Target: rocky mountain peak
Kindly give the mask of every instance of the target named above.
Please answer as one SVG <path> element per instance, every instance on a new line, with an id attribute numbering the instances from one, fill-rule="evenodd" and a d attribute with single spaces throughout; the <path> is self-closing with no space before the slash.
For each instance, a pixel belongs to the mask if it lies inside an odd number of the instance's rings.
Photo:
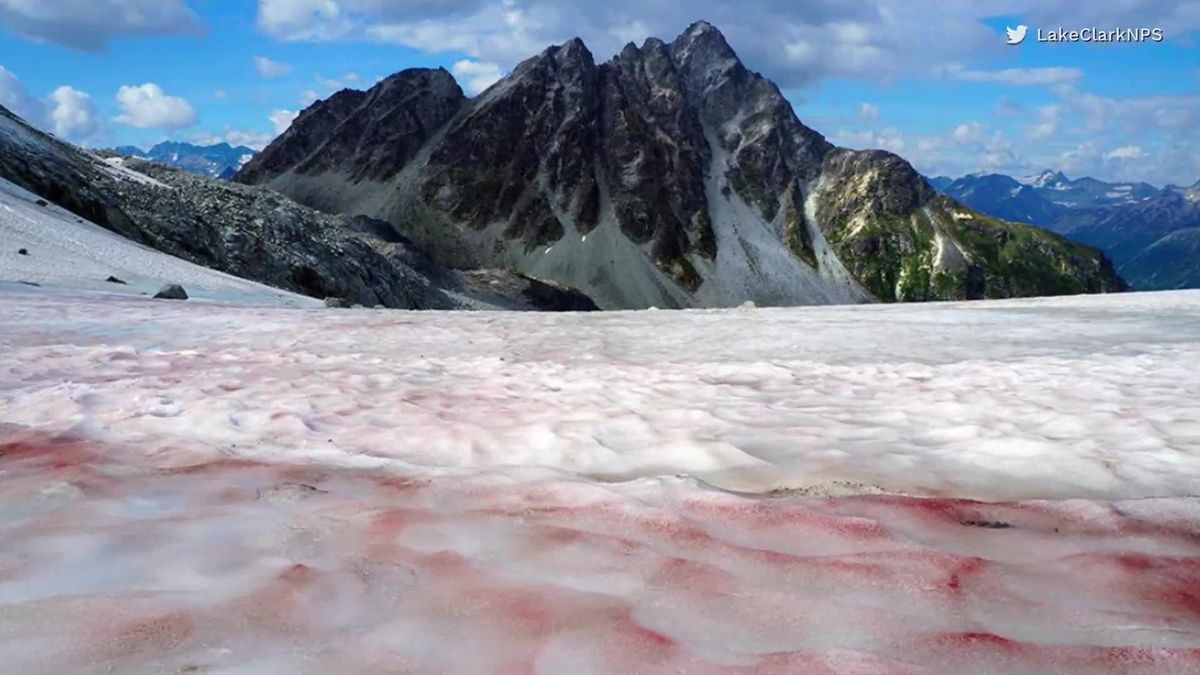
<path id="1" fill-rule="evenodd" d="M 919 226 L 913 214 L 934 206 L 932 190 L 907 162 L 889 153 L 837 151 L 821 134 L 803 125 L 775 83 L 745 67 L 721 32 L 707 22 L 696 22 L 669 43 L 652 37 L 598 65 L 582 40 L 573 39 L 526 60 L 480 96 L 468 101 L 426 85 L 404 96 L 362 100 L 342 120 L 338 111 L 312 112 L 332 119 L 330 138 L 317 148 L 296 150 L 304 141 L 281 137 L 263 155 L 311 157 L 266 177 L 248 171 L 238 178 L 270 184 L 307 203 L 329 210 L 357 212 L 387 220 L 442 261 L 456 266 L 507 266 L 583 289 L 607 307 L 736 305 L 750 298 L 761 304 L 857 301 L 871 296 L 854 278 L 871 272 L 870 291 L 885 299 L 912 299 L 963 292 L 963 278 L 948 279 L 933 287 L 932 259 L 966 261 L 968 253 L 937 253 L 931 215 Z M 911 256 L 904 264 L 921 268 L 900 292 L 892 268 L 881 272 L 871 259 L 893 227 L 905 228 L 903 243 L 886 243 Z M 845 250 L 856 256 L 849 270 L 836 259 Z"/>

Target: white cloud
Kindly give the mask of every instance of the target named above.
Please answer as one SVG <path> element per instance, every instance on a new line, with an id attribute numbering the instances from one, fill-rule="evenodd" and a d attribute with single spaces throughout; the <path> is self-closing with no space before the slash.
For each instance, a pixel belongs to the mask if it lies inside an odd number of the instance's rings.
<path id="1" fill-rule="evenodd" d="M 267 132 L 239 130 L 226 126 L 220 134 L 198 133 L 188 135 L 190 141 L 199 145 L 212 145 L 224 142 L 234 146 L 245 146 L 255 150 L 262 150 L 275 136 Z"/>
<path id="2" fill-rule="evenodd" d="M 282 134 L 287 130 L 298 115 L 298 112 L 284 109 L 277 109 L 270 112 L 269 119 L 273 126 L 276 135 Z"/>
<path id="3" fill-rule="evenodd" d="M 292 72 L 292 65 L 276 61 L 264 56 L 257 55 L 253 57 L 253 62 L 256 69 L 260 76 L 267 78 L 274 78 L 283 76 Z"/>
<path id="4" fill-rule="evenodd" d="M 937 74 L 950 79 L 970 82 L 993 83 L 1011 86 L 1051 85 L 1058 84 L 1074 83 L 1082 78 L 1083 73 L 1080 69 L 1071 67 L 1013 68 L 994 70 L 976 70 L 966 69 L 959 66 L 949 66 L 936 69 Z"/>
<path id="5" fill-rule="evenodd" d="M 321 96 L 315 89 L 307 89 L 301 93 L 299 100 L 302 106 L 306 107 L 319 100 L 321 100 Z"/>
<path id="6" fill-rule="evenodd" d="M 73 139 L 84 139 L 94 136 L 100 129 L 100 121 L 89 94 L 64 85 L 54 89 L 49 98 L 49 116 L 54 133 L 61 137 Z"/>
<path id="7" fill-rule="evenodd" d="M 901 132 L 893 127 L 881 130 L 866 130 L 862 131 L 844 130 L 838 132 L 834 135 L 839 141 L 850 147 L 858 149 L 882 149 L 898 154 L 904 151 L 907 145 Z"/>
<path id="8" fill-rule="evenodd" d="M 16 75 L 0 64 L 0 104 L 19 116 L 34 124 L 40 124 L 43 113 L 42 102 L 31 96 L 23 84 Z"/>
<path id="9" fill-rule="evenodd" d="M 468 93 L 473 95 L 481 92 L 496 82 L 503 76 L 503 72 L 497 63 L 473 61 L 464 59 L 455 62 L 451 68 L 453 75 L 463 83 Z"/>
<path id="10" fill-rule="evenodd" d="M 958 124 L 951 132 L 951 136 L 953 140 L 960 144 L 971 144 L 980 142 L 983 136 L 983 126 L 980 122 L 974 121 Z"/>
<path id="11" fill-rule="evenodd" d="M 343 15 L 338 3 L 333 0 L 259 0 L 257 24 L 260 31 L 273 38 L 288 41 L 321 41 L 334 39 L 346 35 L 352 26 Z"/>
<path id="12" fill-rule="evenodd" d="M 1110 160 L 1117 159 L 1122 160 L 1137 159 L 1143 157 L 1145 154 L 1140 146 L 1134 145 L 1127 145 L 1115 148 L 1104 155 L 1106 160 Z"/>
<path id="13" fill-rule="evenodd" d="M 870 103 L 864 102 L 859 105 L 859 116 L 866 120 L 874 120 L 878 118 L 879 110 L 877 106 Z"/>
<path id="14" fill-rule="evenodd" d="M 328 78 L 318 75 L 314 78 L 317 84 L 327 90 L 331 93 L 355 85 L 361 81 L 361 76 L 357 73 L 352 71 L 334 78 Z"/>
<path id="15" fill-rule="evenodd" d="M 197 34 L 202 29 L 198 18 L 182 0 L 0 0 L 0 27 L 34 41 L 54 43 L 85 51 L 102 51 L 110 40 L 117 37 L 162 34 Z"/>
<path id="16" fill-rule="evenodd" d="M 718 25 L 752 68 L 762 70 L 785 87 L 794 87 L 830 75 L 888 80 L 939 63 L 964 61 L 995 33 L 979 21 L 984 13 L 963 3 L 942 3 L 925 11 L 912 11 L 910 0 L 878 0 L 872 5 L 833 2 L 797 3 L 780 0 L 734 4 L 705 0 L 663 4 L 632 0 L 547 2 L 504 0 L 413 0 L 405 3 L 382 0 L 259 0 L 258 27 L 264 34 L 282 40 L 364 39 L 404 45 L 432 53 L 457 53 L 507 69 L 550 44 L 559 43 L 579 34 L 601 61 L 618 52 L 625 43 L 655 36 L 670 39 L 701 16 Z M 937 34 L 920 50 L 911 49 L 914 35 Z"/>
<path id="17" fill-rule="evenodd" d="M 0 104 L 35 126 L 51 132 L 58 136 L 75 141 L 82 141 L 93 137 L 100 132 L 102 126 L 89 95 L 70 86 L 59 86 L 43 100 L 31 95 L 14 73 L 0 65 Z"/>
<path id="18" fill-rule="evenodd" d="M 170 130 L 188 126 L 196 122 L 196 115 L 191 105 L 184 98 L 167 95 L 160 86 L 154 83 L 147 83 L 137 86 L 122 86 L 115 96 L 123 113 L 116 118 L 117 122 L 137 128 L 156 128 Z"/>
<path id="19" fill-rule="evenodd" d="M 213 91 L 212 94 L 214 98 L 220 100 L 224 100 L 228 99 L 229 95 L 227 91 L 218 89 Z"/>
<path id="20" fill-rule="evenodd" d="M 1035 141 L 1040 141 L 1053 138 L 1058 132 L 1064 106 L 1060 104 L 1048 104 L 1038 107 L 1038 118 L 1036 122 L 1026 128 L 1026 134 L 1029 139 Z"/>

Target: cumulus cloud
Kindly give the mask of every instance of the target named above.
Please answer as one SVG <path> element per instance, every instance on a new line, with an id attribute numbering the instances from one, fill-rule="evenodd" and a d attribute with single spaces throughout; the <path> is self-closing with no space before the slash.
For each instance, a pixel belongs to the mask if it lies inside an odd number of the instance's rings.
<path id="1" fill-rule="evenodd" d="M 254 130 L 250 131 L 235 129 L 227 125 L 220 134 L 204 133 L 189 134 L 188 138 L 191 142 L 200 145 L 213 145 L 221 143 L 227 143 L 232 146 L 244 146 L 256 150 L 261 150 L 275 137 L 269 133 Z"/>
<path id="2" fill-rule="evenodd" d="M 496 82 L 503 76 L 503 72 L 498 64 L 492 63 L 467 60 L 458 60 L 451 68 L 452 74 L 462 83 L 469 94 L 478 94 Z"/>
<path id="3" fill-rule="evenodd" d="M 167 95 L 160 86 L 154 83 L 146 83 L 138 86 L 124 85 L 117 91 L 116 100 L 122 112 L 115 120 L 120 123 L 137 128 L 155 128 L 167 130 L 180 129 L 196 122 L 195 112 L 190 103 L 183 98 Z"/>
<path id="4" fill-rule="evenodd" d="M 264 56 L 256 55 L 253 59 L 254 66 L 260 76 L 267 78 L 274 78 L 283 76 L 292 72 L 292 65 L 276 61 Z"/>
<path id="5" fill-rule="evenodd" d="M 865 120 L 874 120 L 878 118 L 879 110 L 877 106 L 866 102 L 862 102 L 859 107 L 859 116 Z"/>
<path id="6" fill-rule="evenodd" d="M 1026 133 L 1029 140 L 1040 141 L 1054 137 L 1058 132 L 1064 105 L 1056 103 L 1039 106 L 1037 114 L 1037 120 L 1027 127 Z"/>
<path id="7" fill-rule="evenodd" d="M 983 135 L 983 126 L 980 122 L 974 121 L 959 124 L 951 131 L 951 137 L 957 142 L 961 144 L 967 144 L 978 143 Z"/>
<path id="8" fill-rule="evenodd" d="M 1137 159 L 1143 157 L 1145 154 L 1140 146 L 1134 145 L 1127 145 L 1115 148 L 1104 155 L 1106 160 L 1111 160 L 1115 159 L 1122 160 Z"/>
<path id="9" fill-rule="evenodd" d="M 141 36 L 159 34 L 197 34 L 202 29 L 199 20 L 182 0 L 0 0 L 0 27 L 34 41 L 54 43 L 82 51 L 101 51 L 113 38 L 125 36 Z"/>
<path id="10" fill-rule="evenodd" d="M 49 97 L 49 117 L 55 134 L 62 137 L 74 139 L 84 139 L 94 136 L 100 129 L 100 120 L 90 96 L 86 93 L 65 85 L 55 89 Z"/>
<path id="11" fill-rule="evenodd" d="M 16 75 L 0 65 L 0 104 L 35 126 L 47 130 L 60 137 L 79 142 L 95 137 L 103 128 L 89 95 L 70 86 L 59 86 L 43 100 L 31 95 Z"/>
<path id="12" fill-rule="evenodd" d="M 277 109 L 270 112 L 269 119 L 273 126 L 276 135 L 281 134 L 287 130 L 298 115 L 297 111 L 282 109 Z"/>
<path id="13" fill-rule="evenodd" d="M 902 153 L 907 146 L 903 134 L 896 128 L 887 128 L 880 130 L 865 130 L 861 131 L 843 130 L 836 133 L 835 138 L 844 145 L 857 149 L 881 149 L 896 153 Z"/>

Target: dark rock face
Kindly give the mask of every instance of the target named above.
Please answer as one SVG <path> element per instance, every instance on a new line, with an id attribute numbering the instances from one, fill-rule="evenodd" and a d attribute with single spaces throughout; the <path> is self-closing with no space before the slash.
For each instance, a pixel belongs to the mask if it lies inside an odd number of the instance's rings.
<path id="1" fill-rule="evenodd" d="M 288 129 L 269 146 L 270 152 L 261 152 L 238 172 L 236 179 L 244 183 L 258 183 L 257 178 L 284 172 L 296 168 L 310 157 L 333 133 L 337 126 L 349 116 L 367 96 L 365 92 L 350 90 L 341 90 L 325 100 L 313 105 L 301 112 Z"/>
<path id="2" fill-rule="evenodd" d="M 238 175 L 238 180 L 247 183 L 261 182 L 257 177 L 288 169 L 304 174 L 320 173 L 331 170 L 343 171 L 355 179 L 380 179 L 394 174 L 410 161 L 426 140 L 458 111 L 466 98 L 451 75 L 443 69 L 409 69 L 385 79 L 366 92 L 343 90 L 326 101 L 311 106 L 300 114 L 280 139 L 284 143 L 272 145 L 277 148 L 287 146 L 287 152 L 264 153 L 249 162 Z"/>
<path id="3" fill-rule="evenodd" d="M 104 280 L 108 283 L 112 283 L 120 285 L 127 285 L 127 282 L 115 276 L 111 275 Z"/>
<path id="4" fill-rule="evenodd" d="M 775 84 L 746 68 L 717 29 L 700 21 L 669 43 L 652 38 L 599 65 L 580 39 L 544 50 L 476 98 L 466 100 L 444 71 L 412 70 L 400 73 L 365 93 L 343 92 L 313 106 L 236 177 L 239 182 L 270 185 L 316 208 L 382 219 L 442 262 L 465 267 L 513 267 L 525 274 L 578 286 L 611 307 L 738 305 L 748 299 L 768 304 L 936 299 L 1010 292 L 1028 294 L 1061 292 L 1069 286 L 1040 280 L 999 287 L 966 263 L 974 258 L 973 245 L 959 240 L 950 202 L 934 204 L 934 190 L 901 158 L 882 152 L 858 153 L 837 149 L 799 120 Z M 1079 256 L 1048 245 L 1068 267 Z M 1103 269 L 1093 252 L 1087 255 L 1086 269 Z M 1117 287 L 1109 281 L 1080 287 Z"/>
<path id="5" fill-rule="evenodd" d="M 129 160 L 124 166 L 143 175 L 122 173 L 95 156 L 35 130 L 0 106 L 0 176 L 34 193 L 44 195 L 59 205 L 102 226 L 155 249 L 204 266 L 317 298 L 338 297 L 352 303 L 410 309 L 535 309 L 522 293 L 489 295 L 484 301 L 474 297 L 461 274 L 436 263 L 388 224 L 364 218 L 328 215 L 304 207 L 271 190 L 216 180 L 148 162 Z"/>
<path id="6" fill-rule="evenodd" d="M 162 287 L 153 297 L 157 299 L 180 300 L 187 300 L 189 297 L 184 288 L 178 284 L 167 284 Z"/>
<path id="7" fill-rule="evenodd" d="M 495 270 L 476 270 L 463 273 L 463 287 L 478 297 L 496 296 L 521 298 L 521 306 L 513 308 L 541 311 L 566 311 L 577 312 L 596 311 L 600 309 L 588 296 L 574 289 L 549 281 L 518 273 Z"/>

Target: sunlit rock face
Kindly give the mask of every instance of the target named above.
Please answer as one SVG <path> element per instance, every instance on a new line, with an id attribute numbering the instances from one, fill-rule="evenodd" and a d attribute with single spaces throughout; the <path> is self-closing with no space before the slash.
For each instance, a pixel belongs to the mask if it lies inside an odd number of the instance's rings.
<path id="1" fill-rule="evenodd" d="M 437 313 L 235 306 L 198 297 L 182 303 L 4 284 L 0 294 L 0 664 L 17 673 L 328 672 L 638 672 L 1191 673 L 1200 668 L 1200 500 L 1200 440 L 1193 407 L 1200 394 L 1192 365 L 1200 359 L 1200 295 L 1189 292 L 963 304 L 554 315 Z"/>

